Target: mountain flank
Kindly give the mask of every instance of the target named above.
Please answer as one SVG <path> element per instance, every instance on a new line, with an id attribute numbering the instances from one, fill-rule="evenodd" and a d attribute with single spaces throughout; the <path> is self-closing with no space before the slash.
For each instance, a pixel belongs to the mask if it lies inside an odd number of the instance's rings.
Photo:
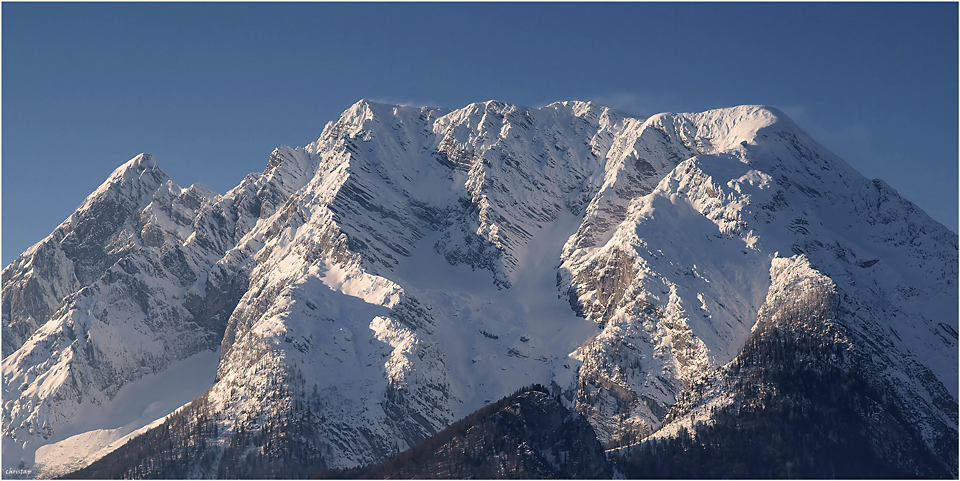
<path id="1" fill-rule="evenodd" d="M 456 109 L 392 105 L 362 100 L 345 111 L 305 147 L 278 147 L 264 167 L 222 195 L 198 185 L 181 187 L 146 153 L 119 166 L 55 231 L 19 256 L 2 272 L 2 467 L 10 473 L 143 478 L 293 478 L 375 466 L 442 433 L 440 440 L 405 455 L 423 466 L 386 465 L 378 475 L 459 476 L 452 460 L 469 452 L 474 473 L 492 476 L 856 476 L 856 472 L 907 477 L 958 476 L 958 237 L 878 178 L 869 180 L 814 140 L 776 108 L 753 105 L 640 118 L 589 102 L 559 102 L 534 109 L 491 100 Z M 479 410 L 485 413 L 463 433 L 444 430 Z"/>

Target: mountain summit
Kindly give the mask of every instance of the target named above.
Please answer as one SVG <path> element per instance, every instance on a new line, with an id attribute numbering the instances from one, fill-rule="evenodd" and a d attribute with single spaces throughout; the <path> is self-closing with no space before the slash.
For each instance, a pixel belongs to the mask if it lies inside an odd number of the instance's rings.
<path id="1" fill-rule="evenodd" d="M 347 110 L 306 148 L 279 147 L 265 168 L 222 196 L 196 185 L 182 190 L 145 154 L 123 165 L 47 238 L 29 249 L 3 271 L 3 466 L 49 477 L 82 468 L 92 477 L 290 477 L 378 463 L 526 385 L 548 386 L 548 400 L 585 419 L 622 473 L 641 468 L 672 469 L 652 446 L 691 452 L 686 440 L 780 436 L 765 423 L 748 432 L 742 419 L 794 419 L 801 439 L 756 462 L 797 465 L 795 473 L 828 477 L 834 458 L 809 453 L 848 452 L 867 465 L 903 476 L 957 476 L 958 238 L 880 180 L 866 179 L 771 107 L 747 106 L 639 119 L 593 103 L 563 102 L 533 109 L 492 101 L 453 110 L 389 105 L 362 100 Z M 704 450 L 719 466 L 736 453 Z M 732 468 L 712 474 L 778 475 Z"/>

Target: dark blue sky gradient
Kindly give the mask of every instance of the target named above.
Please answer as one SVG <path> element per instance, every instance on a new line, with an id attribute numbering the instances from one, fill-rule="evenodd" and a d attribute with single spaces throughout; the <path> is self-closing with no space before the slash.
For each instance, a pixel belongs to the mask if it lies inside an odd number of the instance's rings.
<path id="1" fill-rule="evenodd" d="M 119 165 L 142 151 L 155 154 L 159 165 L 184 187 L 197 181 L 223 194 L 249 173 L 262 171 L 272 149 L 283 144 L 303 146 L 317 139 L 324 125 L 360 98 L 456 108 L 491 98 L 533 107 L 560 100 L 592 100 L 643 116 L 663 111 L 698 111 L 741 104 L 766 104 L 782 109 L 817 139 L 870 178 L 880 177 L 956 232 L 958 212 L 958 3 L 823 4 L 497 3 L 414 4 L 248 3 L 3 3 L 2 12 L 2 259 L 4 265 L 54 229 Z"/>

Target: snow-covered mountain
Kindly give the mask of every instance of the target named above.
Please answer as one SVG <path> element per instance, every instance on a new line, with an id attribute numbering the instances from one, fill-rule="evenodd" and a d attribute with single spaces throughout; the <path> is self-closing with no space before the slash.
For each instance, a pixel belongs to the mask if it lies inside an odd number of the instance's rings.
<path id="1" fill-rule="evenodd" d="M 778 110 L 752 106 L 638 119 L 592 103 L 564 102 L 533 109 L 491 101 L 456 110 L 395 106 L 361 100 L 326 127 L 318 140 L 304 148 L 279 147 L 262 174 L 252 174 L 223 197 L 197 185 L 182 190 L 144 154 L 123 165 L 61 226 L 3 270 L 3 468 L 21 466 L 49 476 L 87 465 L 147 428 L 170 439 L 171 449 L 142 460 L 126 451 L 126 475 L 178 477 L 301 476 L 311 470 L 352 467 L 378 462 L 525 385 L 547 384 L 591 423 L 601 442 L 613 448 L 711 422 L 711 412 L 748 403 L 733 387 L 757 334 L 788 325 L 805 332 L 827 332 L 851 354 L 836 365 L 865 374 L 915 430 L 917 441 L 956 475 L 956 452 L 943 447 L 957 440 L 958 237 L 879 180 L 868 180 L 810 138 Z M 792 314 L 801 297 L 816 292 L 818 315 Z M 176 470 L 163 460 L 177 454 Z"/>

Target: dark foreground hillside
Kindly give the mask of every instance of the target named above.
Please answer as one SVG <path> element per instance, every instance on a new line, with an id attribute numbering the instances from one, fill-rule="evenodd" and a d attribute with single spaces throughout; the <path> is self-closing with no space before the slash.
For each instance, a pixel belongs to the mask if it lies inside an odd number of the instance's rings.
<path id="1" fill-rule="evenodd" d="M 507 478 L 516 479 L 562 478 L 610 478 L 612 473 L 601 446 L 586 419 L 567 409 L 542 386 L 533 386 L 481 409 L 414 447 L 378 465 L 352 470 L 319 472 L 314 477 L 358 479 L 424 478 L 485 479 Z"/>
<path id="2" fill-rule="evenodd" d="M 783 327 L 758 330 L 728 374 L 735 378 L 733 390 L 739 393 L 739 409 L 725 408 L 714 413 L 715 422 L 675 436 L 605 453 L 586 419 L 565 407 L 544 386 L 534 385 L 484 407 L 412 448 L 376 465 L 348 470 L 311 471 L 308 465 L 290 461 L 310 456 L 281 456 L 257 469 L 264 478 L 298 478 L 309 475 L 318 479 L 611 479 L 615 473 L 634 479 L 733 479 L 951 478 L 951 468 L 938 459 L 956 446 L 956 439 L 944 439 L 940 457 L 926 449 L 911 424 L 856 370 L 841 369 L 832 361 L 844 357 L 843 350 L 815 335 Z M 183 440 L 180 431 L 199 407 L 193 406 L 177 414 L 170 430 L 151 431 L 87 468 L 66 476 L 70 478 L 191 478 L 183 460 L 213 457 L 215 450 L 201 444 L 182 449 L 183 459 L 155 455 L 165 446 Z M 110 468 L 133 463 L 135 458 L 150 460 L 134 471 Z M 234 469 L 245 461 L 225 453 Z M 670 416 L 681 417 L 684 409 L 678 408 Z M 220 478 L 236 478 L 222 470 Z M 214 423 L 200 422 L 211 429 Z"/>

